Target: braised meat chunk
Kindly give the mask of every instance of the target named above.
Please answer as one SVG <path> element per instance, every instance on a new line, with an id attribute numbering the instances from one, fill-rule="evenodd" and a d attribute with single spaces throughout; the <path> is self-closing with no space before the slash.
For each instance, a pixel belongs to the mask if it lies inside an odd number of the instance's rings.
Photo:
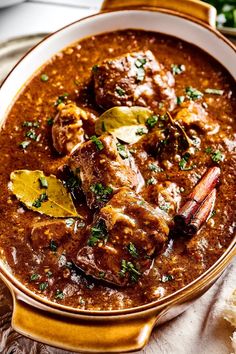
<path id="1" fill-rule="evenodd" d="M 175 92 L 173 87 L 175 82 L 172 74 L 164 68 L 162 64 L 157 61 L 150 50 L 143 52 L 134 52 L 117 58 L 104 60 L 101 64 L 94 67 L 93 72 L 96 101 L 98 105 L 105 109 L 120 105 L 133 106 L 133 105 L 146 106 L 157 109 L 161 103 L 162 110 L 171 110 L 175 107 L 176 99 Z"/>
<path id="2" fill-rule="evenodd" d="M 69 166 L 76 176 L 77 176 L 81 179 L 82 189 L 86 196 L 87 202 L 89 207 L 100 207 L 110 199 L 114 191 L 121 187 L 126 186 L 135 189 L 138 184 L 137 175 L 126 163 L 120 156 L 117 149 L 118 142 L 110 135 L 104 135 L 99 138 L 93 136 L 90 141 L 83 143 L 72 155 L 69 161 Z"/>
<path id="3" fill-rule="evenodd" d="M 54 147 L 58 153 L 65 155 L 71 152 L 76 146 L 84 141 L 84 136 L 83 121 L 88 119 L 88 113 L 81 109 L 75 103 L 69 102 L 67 104 L 61 103 L 57 106 L 58 112 L 54 120 L 52 128 L 52 138 Z"/>
<path id="4" fill-rule="evenodd" d="M 121 188 L 112 198 L 100 211 L 97 215 L 93 223 L 87 228 L 87 244 L 79 250 L 75 263 L 80 268 L 87 274 L 97 278 L 102 278 L 108 282 L 121 286 L 137 281 L 142 274 L 151 266 L 152 260 L 162 249 L 167 239 L 169 229 L 162 215 L 133 191 L 127 188 Z"/>

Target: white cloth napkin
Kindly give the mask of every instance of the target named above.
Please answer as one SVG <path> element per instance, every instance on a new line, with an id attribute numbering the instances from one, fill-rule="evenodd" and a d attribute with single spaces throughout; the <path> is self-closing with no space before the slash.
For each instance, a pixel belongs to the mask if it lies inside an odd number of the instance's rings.
<path id="1" fill-rule="evenodd" d="M 169 322 L 154 329 L 149 343 L 146 348 L 138 352 L 138 354 L 228 354 L 233 353 L 233 348 L 231 344 L 231 339 L 234 328 L 223 317 L 223 312 L 225 307 L 226 301 L 230 296 L 236 286 L 236 259 L 212 287 L 185 312 Z M 10 325 L 12 304 L 10 294 L 4 285 L 0 281 L 0 353 L 5 354 L 69 354 L 70 352 L 50 347 L 36 342 L 20 335 L 13 331 Z"/>

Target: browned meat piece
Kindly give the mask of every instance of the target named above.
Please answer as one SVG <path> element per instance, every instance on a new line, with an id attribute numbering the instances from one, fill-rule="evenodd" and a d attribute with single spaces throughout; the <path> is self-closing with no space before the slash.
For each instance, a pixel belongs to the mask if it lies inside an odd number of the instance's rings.
<path id="1" fill-rule="evenodd" d="M 213 121 L 213 119 L 209 116 L 207 112 L 202 106 L 202 105 L 193 101 L 188 101 L 190 102 L 185 102 L 181 104 L 181 108 L 177 112 L 175 118 L 177 120 L 185 127 L 197 127 L 204 131 L 210 131 L 216 133 L 218 132 L 219 128 L 219 124 Z"/>
<path id="2" fill-rule="evenodd" d="M 175 107 L 176 101 L 175 91 L 173 87 L 175 82 L 172 74 L 164 68 L 164 66 L 157 61 L 151 51 L 136 52 L 112 59 L 105 60 L 93 70 L 96 101 L 98 105 L 105 109 L 120 105 L 131 106 L 133 105 L 146 106 L 153 108 L 158 108 L 161 102 L 163 111 L 171 110 Z"/>
<path id="3" fill-rule="evenodd" d="M 151 258 L 157 255 L 162 249 L 165 242 L 166 242 L 169 229 L 162 215 L 150 205 L 128 188 L 122 188 L 100 211 L 92 225 L 87 228 L 87 245 L 80 249 L 74 262 L 80 268 L 88 275 L 98 278 L 102 278 L 108 282 L 121 286 L 137 281 L 141 275 L 151 267 L 152 262 Z"/>
<path id="4" fill-rule="evenodd" d="M 75 103 L 71 102 L 59 104 L 57 108 L 58 112 L 55 118 L 52 128 L 52 137 L 54 148 L 61 154 L 66 154 L 70 153 L 73 149 L 84 141 L 84 135 L 83 122 L 89 119 L 92 114 L 91 112 L 87 112 L 78 107 Z"/>
<path id="5" fill-rule="evenodd" d="M 136 174 L 119 155 L 116 144 L 119 143 L 110 135 L 103 135 L 100 137 L 92 137 L 90 141 L 83 143 L 72 155 L 68 163 L 70 168 L 81 180 L 83 192 L 85 193 L 87 201 L 89 207 L 100 207 L 109 200 L 113 193 L 118 188 L 125 186 L 129 187 L 132 189 L 136 187 L 138 183 Z"/>
<path id="6" fill-rule="evenodd" d="M 38 250 L 39 249 L 46 248 L 50 247 L 50 242 L 51 244 L 52 240 L 55 245 L 58 245 L 67 240 L 68 238 L 71 234 L 73 232 L 71 228 L 66 225 L 65 221 L 61 220 L 57 220 L 53 221 L 49 220 L 51 221 L 44 221 L 35 223 L 32 228 L 30 237 L 33 248 Z"/>

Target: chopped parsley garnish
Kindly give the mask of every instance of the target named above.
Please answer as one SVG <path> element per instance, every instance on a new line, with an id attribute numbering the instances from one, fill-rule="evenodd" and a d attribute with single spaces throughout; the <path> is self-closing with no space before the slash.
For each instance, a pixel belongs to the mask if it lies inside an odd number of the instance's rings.
<path id="1" fill-rule="evenodd" d="M 58 96 L 58 98 L 55 103 L 55 106 L 57 106 L 62 103 L 66 100 L 68 99 L 69 94 L 67 93 L 63 93 L 62 95 Z"/>
<path id="2" fill-rule="evenodd" d="M 110 195 L 113 191 L 113 188 L 109 186 L 104 186 L 100 183 L 96 183 L 96 184 L 90 186 L 90 190 L 96 195 L 96 200 L 99 201 L 104 202 L 108 201 Z"/>
<path id="3" fill-rule="evenodd" d="M 72 226 L 74 226 L 72 225 L 76 222 L 75 221 L 73 218 L 69 218 L 65 220 L 66 227 L 70 228 Z"/>
<path id="4" fill-rule="evenodd" d="M 103 150 L 104 146 L 102 142 L 94 135 L 95 136 L 91 136 L 90 140 L 91 138 L 91 140 L 95 145 L 98 151 L 99 149 L 99 151 Z"/>
<path id="5" fill-rule="evenodd" d="M 222 95 L 224 94 L 224 90 L 217 89 L 207 88 L 204 92 L 208 94 Z"/>
<path id="6" fill-rule="evenodd" d="M 186 166 L 189 160 L 190 156 L 190 154 L 189 153 L 185 153 L 182 157 L 182 158 L 179 163 L 180 170 L 185 171 L 191 170 L 195 167 L 194 165 L 187 167 Z"/>
<path id="7" fill-rule="evenodd" d="M 164 282 L 172 281 L 174 278 L 174 276 L 170 275 L 163 275 L 161 279 L 161 282 L 166 283 Z"/>
<path id="8" fill-rule="evenodd" d="M 54 121 L 52 117 L 50 117 L 47 119 L 47 123 L 49 126 L 53 125 L 53 121 Z"/>
<path id="9" fill-rule="evenodd" d="M 42 193 L 39 197 L 39 198 L 34 201 L 32 205 L 33 206 L 37 208 L 41 207 L 42 202 L 46 202 L 48 199 L 48 197 L 46 193 Z"/>
<path id="10" fill-rule="evenodd" d="M 99 272 L 99 278 L 103 279 L 105 276 L 105 272 Z"/>
<path id="11" fill-rule="evenodd" d="M 216 213 L 216 210 L 213 210 L 209 218 L 209 219 L 214 217 Z"/>
<path id="12" fill-rule="evenodd" d="M 137 258 L 138 258 L 139 255 L 137 250 L 134 244 L 130 242 L 128 246 L 127 247 L 128 251 L 132 257 Z"/>
<path id="13" fill-rule="evenodd" d="M 40 124 L 38 121 L 24 121 L 22 125 L 24 127 L 30 127 L 39 128 Z"/>
<path id="14" fill-rule="evenodd" d="M 52 252 L 56 252 L 57 251 L 57 247 L 58 247 L 55 241 L 54 240 L 50 240 L 50 246 L 49 244 L 50 249 Z"/>
<path id="15" fill-rule="evenodd" d="M 46 74 L 42 74 L 40 78 L 42 82 L 47 82 L 49 79 L 48 75 Z"/>
<path id="16" fill-rule="evenodd" d="M 195 88 L 191 87 L 187 87 L 185 90 L 187 97 L 192 100 L 196 100 L 201 98 L 203 97 L 203 93 Z"/>
<path id="17" fill-rule="evenodd" d="M 142 136 L 143 135 L 147 134 L 147 131 L 143 128 L 138 128 L 135 134 L 138 135 Z"/>
<path id="18" fill-rule="evenodd" d="M 105 244 L 109 236 L 108 235 L 107 228 L 104 220 L 102 219 L 100 219 L 91 229 L 90 237 L 89 238 L 87 244 L 92 247 L 94 246 L 101 241 L 103 241 Z"/>
<path id="19" fill-rule="evenodd" d="M 141 275 L 141 274 L 137 269 L 132 262 L 128 261 L 127 261 L 123 259 L 121 262 L 121 269 L 119 273 L 120 277 L 124 277 L 128 271 L 129 275 L 129 276 L 132 282 L 137 282 L 137 281 Z"/>
<path id="20" fill-rule="evenodd" d="M 214 162 L 218 163 L 224 160 L 224 155 L 218 150 L 217 150 L 211 154 L 211 158 Z"/>
<path id="21" fill-rule="evenodd" d="M 126 94 L 125 90 L 120 87 L 121 86 L 116 86 L 116 90 L 115 88 L 116 93 L 120 96 L 124 96 Z"/>
<path id="22" fill-rule="evenodd" d="M 38 275 L 40 274 L 35 273 L 30 276 L 30 281 L 34 281 L 38 280 L 40 276 Z"/>
<path id="23" fill-rule="evenodd" d="M 146 184 L 149 185 L 154 185 L 158 182 L 157 181 L 154 177 L 151 177 L 151 178 L 147 180 Z"/>
<path id="24" fill-rule="evenodd" d="M 207 154 L 211 155 L 211 159 L 215 162 L 218 163 L 224 160 L 224 155 L 220 152 L 222 151 L 217 150 L 213 151 L 212 147 L 208 147 L 204 150 Z"/>
<path id="25" fill-rule="evenodd" d="M 64 297 L 64 295 L 63 291 L 62 291 L 58 289 L 56 290 L 55 299 L 60 299 L 61 301 Z"/>
<path id="26" fill-rule="evenodd" d="M 46 274 L 47 277 L 50 278 L 52 277 L 53 273 L 50 271 L 49 270 Z"/>
<path id="27" fill-rule="evenodd" d="M 143 81 L 144 77 L 145 77 L 145 73 L 144 66 L 146 63 L 146 59 L 144 58 L 139 58 L 135 61 L 135 65 L 137 69 L 136 72 L 136 79 L 139 81 Z"/>
<path id="28" fill-rule="evenodd" d="M 40 188 L 48 188 L 48 184 L 47 180 L 44 176 L 39 178 Z"/>
<path id="29" fill-rule="evenodd" d="M 162 203 L 164 204 L 159 205 L 159 208 L 164 211 L 167 212 L 168 212 L 169 208 L 170 210 L 171 204 L 167 202 Z"/>
<path id="30" fill-rule="evenodd" d="M 96 63 L 94 66 L 93 64 L 92 71 L 93 72 L 97 72 L 99 67 Z"/>
<path id="31" fill-rule="evenodd" d="M 151 116 L 147 119 L 146 124 L 148 127 L 148 128 L 152 128 L 157 124 L 158 120 L 158 116 L 157 115 L 153 115 Z"/>
<path id="32" fill-rule="evenodd" d="M 177 96 L 176 98 L 176 102 L 179 106 L 180 105 L 184 102 L 185 98 L 185 96 Z"/>
<path id="33" fill-rule="evenodd" d="M 185 69 L 185 65 L 181 64 L 180 65 L 172 64 L 171 67 L 173 75 L 178 75 L 185 71 L 186 67 Z"/>
<path id="34" fill-rule="evenodd" d="M 48 286 L 48 282 L 43 282 L 39 284 L 39 290 L 41 291 L 45 291 Z"/>
<path id="35" fill-rule="evenodd" d="M 125 146 L 126 145 L 120 144 L 122 143 L 117 143 L 116 146 L 117 146 L 117 150 L 122 159 L 124 159 L 128 158 L 128 152 Z"/>
<path id="36" fill-rule="evenodd" d="M 38 137 L 34 130 L 30 130 L 26 132 L 25 135 L 27 137 L 31 139 L 36 141 L 38 138 Z"/>
<path id="37" fill-rule="evenodd" d="M 21 148 L 24 150 L 28 147 L 31 142 L 29 141 L 24 141 L 20 143 L 19 146 Z"/>
<path id="38" fill-rule="evenodd" d="M 151 162 L 148 166 L 149 169 L 154 172 L 161 172 L 164 170 L 155 164 L 153 162 L 152 164 Z"/>

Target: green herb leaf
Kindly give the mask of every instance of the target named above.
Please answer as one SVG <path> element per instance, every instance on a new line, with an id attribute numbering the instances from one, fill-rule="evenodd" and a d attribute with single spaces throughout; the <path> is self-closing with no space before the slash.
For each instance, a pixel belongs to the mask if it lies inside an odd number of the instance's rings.
<path id="1" fill-rule="evenodd" d="M 53 273 L 50 271 L 49 270 L 46 274 L 47 277 L 50 278 L 52 277 Z"/>
<path id="2" fill-rule="evenodd" d="M 42 82 L 47 82 L 49 79 L 48 75 L 46 74 L 42 74 L 40 78 Z"/>
<path id="3" fill-rule="evenodd" d="M 147 134 L 148 132 L 145 128 L 141 127 L 143 128 L 138 128 L 136 132 L 136 135 L 140 135 L 141 136 Z"/>
<path id="4" fill-rule="evenodd" d="M 46 290 L 48 286 L 48 282 L 43 282 L 39 284 L 39 290 L 41 291 L 45 291 Z"/>
<path id="5" fill-rule="evenodd" d="M 20 143 L 19 146 L 21 148 L 24 150 L 29 146 L 31 142 L 29 141 L 24 141 Z"/>
<path id="6" fill-rule="evenodd" d="M 153 115 L 151 116 L 147 119 L 146 124 L 148 127 L 148 128 L 152 128 L 157 124 L 158 120 L 158 116 L 157 115 Z"/>
<path id="7" fill-rule="evenodd" d="M 134 244 L 130 242 L 128 246 L 127 247 L 128 251 L 131 255 L 132 257 L 137 258 L 138 258 L 139 255 L 137 250 Z"/>
<path id="8" fill-rule="evenodd" d="M 152 163 L 151 162 L 148 166 L 149 169 L 154 172 L 163 172 L 163 169 L 156 165 L 157 164 Z"/>
<path id="9" fill-rule="evenodd" d="M 146 184 L 149 185 L 155 185 L 157 183 L 157 179 L 156 181 L 155 177 L 151 177 L 151 178 L 147 180 Z"/>
<path id="10" fill-rule="evenodd" d="M 160 209 L 166 212 L 168 212 L 171 206 L 172 205 L 168 202 L 165 202 L 160 205 L 159 206 Z"/>
<path id="11" fill-rule="evenodd" d="M 213 151 L 212 147 L 208 147 L 204 150 L 207 154 L 211 154 Z"/>
<path id="12" fill-rule="evenodd" d="M 125 146 L 125 145 L 118 143 L 116 144 L 118 152 L 122 159 L 125 159 L 129 157 L 128 154 L 128 152 Z"/>
<path id="13" fill-rule="evenodd" d="M 194 100 L 201 99 L 203 97 L 203 93 L 198 90 L 195 88 L 191 87 L 187 87 L 185 91 L 187 96 L 189 99 Z"/>
<path id="14" fill-rule="evenodd" d="M 172 281 L 174 278 L 174 276 L 170 275 L 163 275 L 161 279 L 161 282 L 166 283 L 164 282 Z"/>
<path id="15" fill-rule="evenodd" d="M 189 160 L 190 156 L 190 154 L 189 153 L 185 153 L 182 157 L 181 161 L 179 163 L 180 170 L 185 171 L 191 170 L 195 167 L 194 165 L 187 167 L 186 166 Z"/>
<path id="16" fill-rule="evenodd" d="M 181 64 L 180 65 L 172 64 L 171 66 L 173 75 L 178 75 L 184 72 L 186 68 L 185 69 L 185 65 Z"/>
<path id="17" fill-rule="evenodd" d="M 135 66 L 138 68 L 140 68 L 144 66 L 146 64 L 147 60 L 144 58 L 138 58 L 135 62 Z"/>
<path id="18" fill-rule="evenodd" d="M 39 128 L 40 124 L 38 121 L 24 121 L 22 125 L 24 127 L 30 127 Z"/>
<path id="19" fill-rule="evenodd" d="M 63 94 L 59 96 L 54 105 L 57 106 L 67 100 L 69 95 L 68 93 L 63 93 Z"/>
<path id="20" fill-rule="evenodd" d="M 100 183 L 96 183 L 96 184 L 90 186 L 90 190 L 96 195 L 96 199 L 97 201 L 106 202 L 109 200 L 110 195 L 113 191 L 113 188 L 109 186 L 104 186 Z"/>
<path id="21" fill-rule="evenodd" d="M 218 163 L 223 161 L 224 159 L 224 155 L 218 150 L 217 150 L 211 154 L 211 158 L 214 162 Z"/>
<path id="22" fill-rule="evenodd" d="M 30 276 L 30 281 L 34 281 L 38 280 L 40 276 L 38 275 L 40 274 L 35 273 Z"/>
<path id="23" fill-rule="evenodd" d="M 52 175 L 48 176 L 45 176 L 42 171 L 17 170 L 11 173 L 10 177 L 11 181 L 10 188 L 13 193 L 23 203 L 30 209 L 32 209 L 40 213 L 55 217 L 79 217 L 74 206 L 71 196 L 61 181 Z M 42 193 L 42 190 L 40 186 L 39 179 L 43 177 L 46 179 L 48 184 L 47 193 Z"/>
<path id="24" fill-rule="evenodd" d="M 53 120 L 54 122 L 53 118 L 49 117 L 47 120 L 47 124 L 50 126 L 54 125 L 53 124 Z"/>
<path id="25" fill-rule="evenodd" d="M 184 101 L 185 100 L 185 96 L 177 96 L 176 99 L 177 105 L 181 105 Z"/>
<path id="26" fill-rule="evenodd" d="M 207 88 L 204 92 L 208 94 L 221 95 L 225 94 L 224 93 L 224 90 L 216 89 Z"/>
<path id="27" fill-rule="evenodd" d="M 98 71 L 99 65 L 95 64 L 94 66 L 93 64 L 92 71 L 93 73 L 94 71 L 94 73 Z"/>
<path id="28" fill-rule="evenodd" d="M 96 145 L 98 151 L 99 149 L 99 151 L 103 150 L 104 146 L 102 142 L 95 136 L 93 136 L 90 138 L 92 142 Z"/>
<path id="29" fill-rule="evenodd" d="M 40 186 L 42 188 L 46 188 L 47 190 L 48 186 L 48 182 L 47 179 L 43 176 L 39 178 Z"/>
<path id="30" fill-rule="evenodd" d="M 104 243 L 106 243 L 108 238 L 108 234 L 106 225 L 104 220 L 102 219 L 100 219 L 91 229 L 90 237 L 89 238 L 87 242 L 89 246 L 93 247 L 94 246 L 98 243 L 102 241 Z"/>
<path id="31" fill-rule="evenodd" d="M 55 299 L 60 299 L 61 301 L 64 297 L 64 295 L 63 291 L 62 291 L 58 289 L 56 290 Z"/>
<path id="32" fill-rule="evenodd" d="M 120 87 L 121 86 L 116 86 L 116 90 L 115 88 L 116 93 L 120 96 L 124 96 L 126 94 L 125 90 Z"/>
<path id="33" fill-rule="evenodd" d="M 125 276 L 128 271 L 130 279 L 133 282 L 137 282 L 141 274 L 137 269 L 132 262 L 127 261 L 123 259 L 121 262 L 121 269 L 119 273 L 120 276 L 123 277 Z"/>
<path id="34" fill-rule="evenodd" d="M 58 247 L 56 242 L 54 240 L 50 240 L 50 246 L 49 244 L 50 249 L 52 252 L 56 252 Z"/>
<path id="35" fill-rule="evenodd" d="M 134 143 L 138 141 L 142 136 L 135 134 L 140 127 L 146 130 L 146 122 L 152 113 L 150 110 L 144 107 L 135 106 L 131 107 L 123 106 L 117 106 L 110 109 L 104 112 L 95 123 L 95 131 L 97 135 L 102 135 L 105 131 L 111 134 L 120 140 L 127 143 Z"/>

